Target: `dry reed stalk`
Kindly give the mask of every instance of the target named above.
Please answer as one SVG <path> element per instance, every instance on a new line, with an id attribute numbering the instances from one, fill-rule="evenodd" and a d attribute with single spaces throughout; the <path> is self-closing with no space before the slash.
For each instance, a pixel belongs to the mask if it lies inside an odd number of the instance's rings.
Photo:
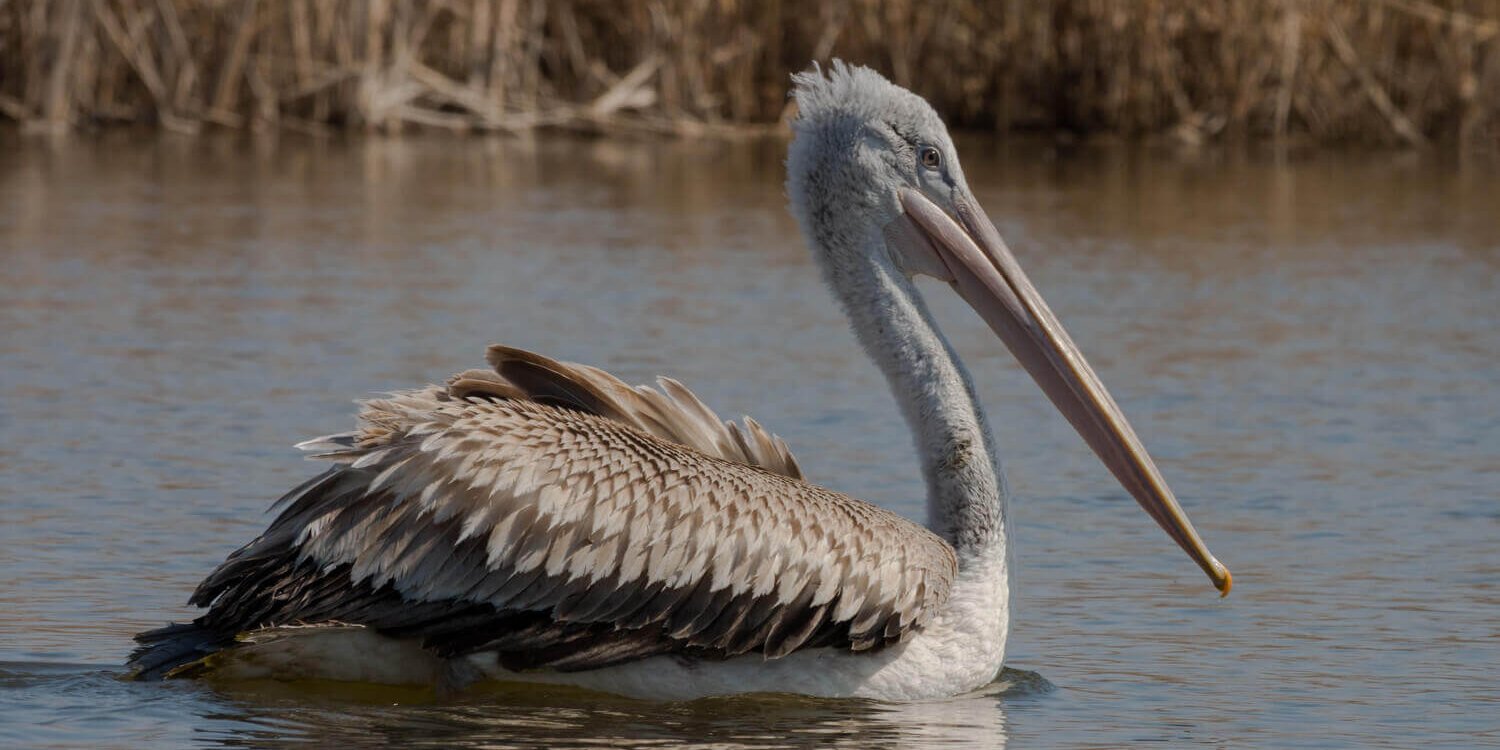
<path id="1" fill-rule="evenodd" d="M 785 93 L 788 74 L 834 56 L 872 65 L 926 96 L 958 127 L 1136 135 L 1168 131 L 1189 142 L 1225 136 L 1417 144 L 1447 140 L 1494 145 L 1500 141 L 1500 0 L 912 0 L 615 0 L 102 0 L 12 0 L 0 3 L 0 115 L 45 130 L 141 120 L 188 132 L 206 123 L 235 127 L 284 127 L 320 132 L 343 126 L 395 132 L 407 126 L 510 132 L 539 128 L 714 134 L 775 130 L 789 113 Z"/>
<path id="2" fill-rule="evenodd" d="M 1355 74 L 1371 103 L 1388 121 L 1392 130 L 1409 144 L 1415 146 L 1426 146 L 1426 140 L 1392 101 L 1388 94 L 1360 59 L 1340 24 L 1335 20 L 1331 20 L 1328 28 L 1329 40 L 1338 56 Z"/>

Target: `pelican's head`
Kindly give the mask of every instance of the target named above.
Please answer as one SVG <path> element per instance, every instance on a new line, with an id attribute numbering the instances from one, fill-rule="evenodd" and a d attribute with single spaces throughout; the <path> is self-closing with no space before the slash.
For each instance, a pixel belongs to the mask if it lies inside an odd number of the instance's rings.
<path id="1" fill-rule="evenodd" d="M 1117 405 L 1022 270 L 967 187 L 951 137 L 942 121 L 926 101 L 866 68 L 835 62 L 828 72 L 817 69 L 793 76 L 798 111 L 788 161 L 788 190 L 792 211 L 834 285 L 873 264 L 908 277 L 926 275 L 946 282 L 977 311 L 1121 483 L 1226 595 L 1232 582 L 1229 571 L 1211 555 Z"/>

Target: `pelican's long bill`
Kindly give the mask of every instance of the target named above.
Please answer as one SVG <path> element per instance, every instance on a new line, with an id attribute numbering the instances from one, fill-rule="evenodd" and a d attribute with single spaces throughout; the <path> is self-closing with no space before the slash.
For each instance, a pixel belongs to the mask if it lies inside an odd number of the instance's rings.
<path id="1" fill-rule="evenodd" d="M 992 224 L 967 191 L 960 191 L 953 217 L 915 189 L 902 190 L 900 200 L 910 225 L 886 234 L 900 245 L 900 251 L 923 271 L 936 270 L 977 311 L 1131 495 L 1208 575 L 1221 594 L 1227 595 L 1233 582 L 1229 571 L 1209 552 L 1116 403 L 1021 269 Z"/>

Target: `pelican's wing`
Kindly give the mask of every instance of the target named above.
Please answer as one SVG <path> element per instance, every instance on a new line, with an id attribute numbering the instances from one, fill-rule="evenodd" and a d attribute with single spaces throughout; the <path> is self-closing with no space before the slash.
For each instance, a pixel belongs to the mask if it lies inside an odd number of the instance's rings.
<path id="1" fill-rule="evenodd" d="M 212 607 L 199 624 L 223 632 L 294 623 L 344 622 L 417 637 L 444 656 L 491 649 L 510 668 L 590 669 L 671 651 L 719 659 L 754 651 L 773 658 L 815 644 L 861 651 L 900 641 L 922 626 L 948 593 L 957 566 L 951 547 L 927 530 L 880 508 L 795 479 L 796 466 L 779 442 L 760 431 L 734 432 L 675 383 L 664 394 L 629 387 L 595 369 L 560 364 L 517 350 L 491 349 L 496 372 L 469 371 L 449 383 L 365 403 L 359 432 L 319 443 L 339 465 L 283 498 L 284 510 L 261 537 L 234 554 L 198 588 L 192 603 Z"/>
<path id="2" fill-rule="evenodd" d="M 561 362 L 524 350 L 496 345 L 489 348 L 487 358 L 495 370 L 470 370 L 450 378 L 447 391 L 455 399 L 477 394 L 488 398 L 515 398 L 568 407 L 616 420 L 665 440 L 678 443 L 717 458 L 744 463 L 798 479 L 806 478 L 786 443 L 746 415 L 742 424 L 722 419 L 679 381 L 665 377 L 657 378 L 660 391 L 644 385 L 631 386 L 603 370 L 585 365 Z M 383 414 L 365 412 L 362 431 L 326 436 L 301 443 L 298 447 L 315 452 L 313 456 L 338 460 L 348 457 L 347 448 L 356 443 L 366 445 L 380 440 L 389 429 Z"/>
<path id="3" fill-rule="evenodd" d="M 495 372 L 473 371 L 460 376 L 449 388 L 462 398 L 472 386 L 480 393 L 491 393 L 495 377 L 523 392 L 528 400 L 571 407 L 620 421 L 665 440 L 685 445 L 708 455 L 759 467 L 794 478 L 804 479 L 800 468 L 785 442 L 746 415 L 742 425 L 722 419 L 678 381 L 664 377 L 657 378 L 660 391 L 646 386 L 630 386 L 599 368 L 555 361 L 529 351 L 496 345 L 489 348 L 487 358 Z M 481 379 L 476 383 L 468 379 L 476 374 Z"/>

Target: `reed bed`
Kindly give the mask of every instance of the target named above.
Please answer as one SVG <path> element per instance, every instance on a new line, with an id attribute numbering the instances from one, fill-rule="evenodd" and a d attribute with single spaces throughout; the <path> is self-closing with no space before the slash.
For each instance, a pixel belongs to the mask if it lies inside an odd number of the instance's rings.
<path id="1" fill-rule="evenodd" d="M 0 0 L 0 114 L 32 129 L 63 130 L 117 123 L 148 123 L 184 133 L 207 127 L 325 131 L 336 127 L 396 131 L 411 127 L 510 132 L 555 128 L 595 131 L 648 131 L 690 135 L 771 131 L 788 116 L 787 75 L 832 56 L 872 65 L 930 99 L 954 124 L 966 128 L 1136 135 L 1166 132 L 1188 141 L 1261 137 L 1421 145 L 1436 141 L 1497 143 L 1500 138 L 1500 0 L 832 0 L 128 0 Z"/>

